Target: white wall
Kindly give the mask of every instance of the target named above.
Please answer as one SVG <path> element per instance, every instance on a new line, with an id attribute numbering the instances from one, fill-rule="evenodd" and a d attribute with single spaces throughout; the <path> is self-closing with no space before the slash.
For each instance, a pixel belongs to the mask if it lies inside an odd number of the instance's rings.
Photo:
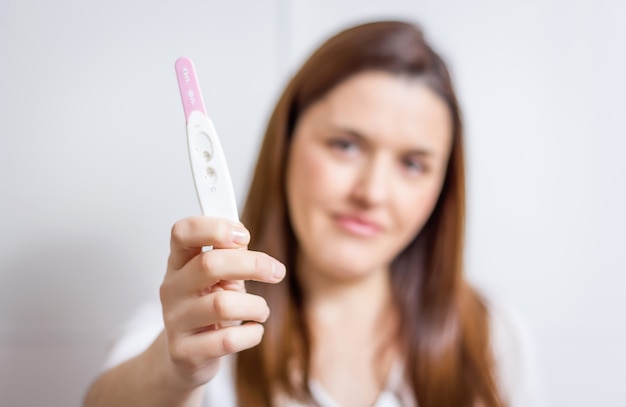
<path id="1" fill-rule="evenodd" d="M 183 117 L 172 63 L 183 54 L 194 59 L 208 106 L 222 139 L 238 197 L 242 203 L 265 119 L 288 73 L 324 38 L 341 27 L 363 20 L 400 17 L 418 21 L 451 64 L 466 117 L 469 162 L 468 269 L 472 279 L 509 302 L 522 316 L 533 335 L 547 401 L 553 406 L 626 406 L 626 317 L 624 231 L 626 227 L 626 161 L 621 157 L 626 146 L 626 79 L 625 26 L 626 6 L 616 0 L 495 2 L 487 1 L 384 1 L 254 0 L 230 2 L 168 1 L 104 2 L 3 0 L 0 4 L 0 400 L 2 406 L 76 406 L 100 366 L 113 331 L 140 302 L 156 299 L 167 255 L 169 228 L 176 219 L 199 213 L 187 162 Z"/>

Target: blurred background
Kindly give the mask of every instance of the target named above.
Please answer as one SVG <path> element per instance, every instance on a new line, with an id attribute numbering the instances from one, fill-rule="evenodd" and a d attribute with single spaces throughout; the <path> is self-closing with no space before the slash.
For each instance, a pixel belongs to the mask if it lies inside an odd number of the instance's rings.
<path id="1" fill-rule="evenodd" d="M 243 203 L 267 116 L 291 73 L 320 42 L 338 30 L 363 21 L 400 18 L 419 23 L 452 68 L 467 127 L 468 191 L 467 271 L 472 281 L 505 301 L 523 319 L 535 347 L 539 377 L 548 405 L 568 407 L 626 406 L 626 265 L 626 160 L 623 156 L 626 146 L 626 2 L 605 0 L 445 1 L 335 1 L 325 0 L 152 1 L 0 0 L 0 406 L 79 406 L 86 388 L 98 372 L 117 329 L 141 303 L 157 300 L 168 252 L 170 227 L 176 220 L 200 213 L 187 159 L 184 118 L 174 72 L 174 59 L 185 54 L 194 60 L 207 106 L 221 137 L 239 202 Z"/>

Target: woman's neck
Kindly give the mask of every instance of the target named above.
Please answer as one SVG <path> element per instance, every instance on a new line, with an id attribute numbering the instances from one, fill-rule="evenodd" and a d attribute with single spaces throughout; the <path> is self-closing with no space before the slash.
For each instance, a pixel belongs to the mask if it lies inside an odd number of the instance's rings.
<path id="1" fill-rule="evenodd" d="M 379 395 L 384 386 L 389 370 L 398 353 L 397 335 L 398 317 L 392 295 L 390 274 L 388 269 L 373 270 L 356 278 L 346 279 L 334 278 L 332 274 L 311 268 L 308 264 L 299 263 L 297 268 L 298 278 L 304 294 L 304 306 L 312 338 L 310 377 L 319 383 L 326 392 L 341 405 L 372 405 Z"/>
<path id="2" fill-rule="evenodd" d="M 342 326 L 352 329 L 358 328 L 361 333 L 371 330 L 378 332 L 381 317 L 387 319 L 395 313 L 393 302 L 390 275 L 389 270 L 385 268 L 374 270 L 357 277 L 345 278 L 339 278 L 332 275 L 315 269 L 311 264 L 304 261 L 299 261 L 297 267 L 298 277 L 304 296 L 305 311 L 311 324 L 327 328 Z"/>

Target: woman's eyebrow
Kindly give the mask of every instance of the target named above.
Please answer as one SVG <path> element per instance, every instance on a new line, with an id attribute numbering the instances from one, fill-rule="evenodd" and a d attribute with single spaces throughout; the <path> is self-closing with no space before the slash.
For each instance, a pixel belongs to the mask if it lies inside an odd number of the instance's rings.
<path id="1" fill-rule="evenodd" d="M 426 148 L 419 148 L 415 149 L 411 149 L 406 152 L 407 155 L 416 155 L 426 157 L 431 157 L 435 155 L 433 151 Z"/>
<path id="2" fill-rule="evenodd" d="M 364 134 L 361 132 L 357 130 L 352 128 L 339 125 L 330 125 L 329 127 L 331 131 L 340 133 L 346 135 L 348 135 L 357 139 L 360 141 L 367 141 L 368 137 Z"/>

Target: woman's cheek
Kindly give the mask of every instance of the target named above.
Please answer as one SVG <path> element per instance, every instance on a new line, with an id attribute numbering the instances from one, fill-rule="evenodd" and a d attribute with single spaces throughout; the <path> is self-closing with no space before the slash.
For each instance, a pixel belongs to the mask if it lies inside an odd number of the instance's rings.
<path id="1" fill-rule="evenodd" d="M 310 194 L 316 197 L 334 196 L 336 192 L 342 190 L 345 184 L 349 183 L 350 175 L 349 167 L 344 163 L 339 163 L 325 152 L 319 152 L 311 151 L 306 154 L 306 174 L 303 180 Z"/>
<path id="2" fill-rule="evenodd" d="M 401 213 L 399 221 L 404 222 L 408 225 L 412 225 L 415 233 L 419 232 L 430 216 L 433 211 L 440 193 L 440 188 L 439 183 L 435 180 L 425 180 L 419 185 L 415 185 L 411 187 L 400 188 L 405 191 L 402 197 L 397 203 L 399 207 L 398 213 Z"/>

